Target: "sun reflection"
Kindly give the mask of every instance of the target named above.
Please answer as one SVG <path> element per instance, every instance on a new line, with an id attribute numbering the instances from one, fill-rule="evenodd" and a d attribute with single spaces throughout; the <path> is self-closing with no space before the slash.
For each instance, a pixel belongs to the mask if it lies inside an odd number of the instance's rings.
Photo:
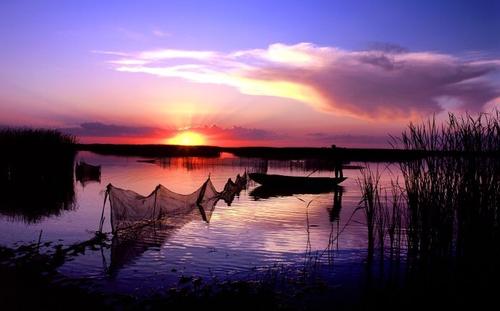
<path id="1" fill-rule="evenodd" d="M 206 143 L 206 140 L 204 136 L 199 133 L 194 132 L 190 131 L 184 131 L 169 139 L 168 140 L 168 144 L 192 146 L 195 145 L 202 145 Z"/>

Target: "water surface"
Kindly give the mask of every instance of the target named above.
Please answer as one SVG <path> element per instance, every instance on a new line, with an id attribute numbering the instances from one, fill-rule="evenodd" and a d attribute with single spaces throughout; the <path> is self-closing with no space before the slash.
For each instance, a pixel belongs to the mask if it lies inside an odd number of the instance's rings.
<path id="1" fill-rule="evenodd" d="M 147 293 L 175 285 L 181 276 L 199 276 L 205 278 L 243 278 L 257 270 L 279 265 L 296 266 L 307 264 L 311 254 L 327 265 L 341 267 L 349 264 L 362 262 L 365 258 L 367 232 L 362 211 L 355 211 L 360 201 L 360 191 L 357 183 L 360 176 L 359 168 L 344 171 L 347 179 L 339 190 L 328 193 L 261 197 L 252 195 L 259 185 L 250 183 L 229 206 L 222 201 L 218 202 L 209 223 L 204 222 L 200 215 L 193 215 L 181 221 L 176 228 L 146 228 L 131 239 L 123 240 L 113 239 L 111 247 L 87 252 L 64 264 L 58 271 L 69 277 L 93 279 L 97 285 L 107 290 Z M 98 225 L 104 201 L 105 188 L 108 183 L 146 195 L 152 192 L 157 185 L 161 184 L 173 191 L 186 195 L 199 188 L 209 176 L 217 189 L 222 190 L 227 180 L 245 172 L 260 172 L 304 176 L 314 171 L 314 164 L 309 161 L 274 161 L 239 158 L 224 154 L 219 158 L 173 158 L 151 163 L 139 158 L 107 156 L 102 156 L 87 152 L 80 152 L 77 159 L 102 166 L 100 182 L 75 183 L 75 199 L 73 208 L 29 223 L 18 217 L 0 216 L 0 243 L 8 246 L 37 241 L 41 234 L 41 242 L 50 241 L 67 245 L 91 238 Z M 379 165 L 383 184 L 388 184 L 397 172 L 396 166 Z M 109 220 L 109 203 L 105 205 L 104 231 L 111 232 Z M 323 165 L 313 176 L 332 176 L 332 172 Z"/>

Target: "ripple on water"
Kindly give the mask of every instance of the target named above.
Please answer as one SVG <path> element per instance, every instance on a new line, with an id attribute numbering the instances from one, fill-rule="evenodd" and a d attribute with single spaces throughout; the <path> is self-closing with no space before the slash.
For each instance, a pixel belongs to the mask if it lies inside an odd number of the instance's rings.
<path id="1" fill-rule="evenodd" d="M 304 194 L 255 200 L 249 193 L 258 185 L 252 185 L 237 196 L 230 207 L 221 202 L 217 204 L 209 224 L 197 218 L 171 230 L 157 232 L 153 235 L 145 235 L 134 241 L 118 242 L 113 240 L 111 247 L 87 252 L 62 265 L 59 272 L 72 277 L 84 277 L 94 280 L 107 290 L 136 291 L 167 288 L 176 283 L 181 275 L 197 275 L 205 278 L 234 276 L 274 265 L 302 265 L 306 260 L 305 252 L 309 253 L 325 262 L 333 261 L 338 265 L 364 260 L 366 245 L 366 229 L 363 225 L 363 216 L 361 212 L 352 214 L 358 205 L 360 194 L 356 180 L 359 176 L 359 171 L 352 170 L 344 172 L 348 178 L 343 184 L 342 205 L 337 219 L 331 219 L 330 213 L 333 206 L 333 193 L 319 194 Z M 189 193 L 201 185 L 209 174 L 217 189 L 221 189 L 227 179 L 254 169 L 250 160 L 229 162 L 201 159 L 191 162 L 172 160 L 165 166 L 138 162 L 133 158 L 101 156 L 85 152 L 78 155 L 90 163 L 102 165 L 101 183 L 94 183 L 84 186 L 76 183 L 77 209 L 52 218 L 48 218 L 36 224 L 26 224 L 6 219 L 0 219 L 0 243 L 10 245 L 17 240 L 34 241 L 43 229 L 42 241 L 57 241 L 62 238 L 66 244 L 88 239 L 97 226 L 103 202 L 105 185 L 111 183 L 119 187 L 131 189 L 141 194 L 149 194 L 159 182 L 177 193 Z M 268 173 L 307 175 L 303 170 L 273 162 L 268 165 Z M 331 172 L 319 172 L 317 176 L 330 176 Z M 343 233 L 332 243 L 328 242 L 339 233 Z M 110 230 L 109 221 L 105 221 L 105 230 Z M 384 183 L 390 177 L 384 175 Z M 109 206 L 105 211 L 108 216 Z"/>

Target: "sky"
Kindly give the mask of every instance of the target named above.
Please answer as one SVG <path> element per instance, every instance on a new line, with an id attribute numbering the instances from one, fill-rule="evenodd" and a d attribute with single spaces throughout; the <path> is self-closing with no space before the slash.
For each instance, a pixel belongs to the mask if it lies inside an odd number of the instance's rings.
<path id="1" fill-rule="evenodd" d="M 500 1 L 188 1 L 18 1 L 2 0 L 0 7 L 0 125 L 55 128 L 77 135 L 82 142 L 203 144 L 233 146 L 330 146 L 388 147 L 389 135 L 398 135 L 410 121 L 417 122 L 435 114 L 439 118 L 450 112 L 489 112 L 500 106 Z"/>

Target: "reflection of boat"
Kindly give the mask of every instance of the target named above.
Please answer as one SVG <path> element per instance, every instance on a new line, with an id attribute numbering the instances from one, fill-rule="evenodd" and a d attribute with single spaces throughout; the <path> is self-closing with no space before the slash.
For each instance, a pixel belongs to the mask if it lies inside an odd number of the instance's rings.
<path id="1" fill-rule="evenodd" d="M 342 200 L 343 188 L 341 187 L 337 187 L 340 189 L 336 189 L 334 193 L 334 198 L 332 207 L 327 209 L 329 214 L 329 218 L 331 222 L 338 221 L 340 218 L 340 214 L 342 207 Z"/>
<path id="2" fill-rule="evenodd" d="M 85 186 L 86 183 L 94 181 L 96 182 L 100 182 L 101 174 L 101 166 L 95 166 L 87 163 L 83 161 L 81 161 L 76 165 L 75 172 L 76 180 L 81 182 L 81 184 Z"/>
<path id="3" fill-rule="evenodd" d="M 330 185 L 323 187 L 289 187 L 261 186 L 257 187 L 251 191 L 249 195 L 255 199 L 266 199 L 272 197 L 276 197 L 291 196 L 297 194 L 316 194 L 329 193 L 333 191 L 341 191 L 342 187 L 337 185 Z"/>
<path id="4" fill-rule="evenodd" d="M 344 181 L 347 178 L 343 177 L 337 177 L 333 178 L 327 177 L 309 177 L 295 176 L 275 175 L 256 173 L 250 173 L 249 177 L 256 182 L 264 186 L 279 188 L 284 188 L 291 187 L 301 189 L 307 188 L 314 189 L 319 189 L 321 188 L 326 189 L 330 186 L 330 189 Z"/>

